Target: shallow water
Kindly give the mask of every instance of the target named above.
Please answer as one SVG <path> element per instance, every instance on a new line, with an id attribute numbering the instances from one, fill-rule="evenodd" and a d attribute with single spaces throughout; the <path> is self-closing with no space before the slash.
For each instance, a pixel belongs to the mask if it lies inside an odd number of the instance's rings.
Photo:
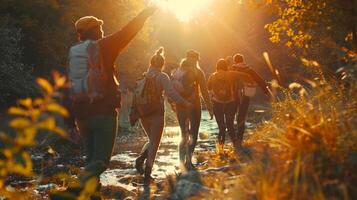
<path id="1" fill-rule="evenodd" d="M 132 142 L 129 152 L 128 150 L 128 146 L 127 142 L 123 143 L 118 143 L 116 149 L 119 149 L 118 153 L 112 157 L 112 163 L 116 163 L 101 175 L 101 182 L 103 186 L 116 185 L 124 188 L 130 191 L 135 191 L 138 184 L 136 181 L 138 176 L 139 176 L 133 166 L 136 158 L 140 152 L 141 148 L 144 143 L 141 137 L 137 142 Z M 173 127 L 165 127 L 164 132 L 154 165 L 152 176 L 157 179 L 164 179 L 169 174 L 173 174 L 179 171 L 179 162 L 178 145 L 180 141 L 180 128 L 177 126 Z M 210 120 L 207 112 L 203 112 L 200 129 L 200 135 L 195 152 L 214 150 L 215 146 L 215 139 L 218 132 L 218 128 L 214 120 Z"/>

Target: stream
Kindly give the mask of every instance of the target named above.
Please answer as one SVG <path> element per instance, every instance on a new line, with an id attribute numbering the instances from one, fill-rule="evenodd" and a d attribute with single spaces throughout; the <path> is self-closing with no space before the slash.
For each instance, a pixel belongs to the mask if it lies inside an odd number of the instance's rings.
<path id="1" fill-rule="evenodd" d="M 136 193 L 138 189 L 137 186 L 141 186 L 141 175 L 138 175 L 134 167 L 134 163 L 136 158 L 139 154 L 143 145 L 144 145 L 147 139 L 145 137 L 132 141 L 126 140 L 117 142 L 109 169 L 101 175 L 101 182 L 104 187 L 109 186 L 118 186 L 124 188 L 129 191 Z M 177 125 L 172 127 L 165 127 L 161 143 L 156 158 L 153 170 L 152 175 L 157 181 L 164 179 L 170 174 L 174 174 L 180 171 L 179 166 L 179 162 L 178 145 L 180 141 L 180 129 Z M 199 137 L 195 152 L 214 151 L 216 146 L 216 139 L 218 132 L 218 128 L 215 121 L 209 119 L 209 115 L 207 111 L 203 111 L 202 116 Z M 252 123 L 247 122 L 247 127 L 252 129 Z M 193 163 L 197 163 L 197 160 L 193 159 Z M 230 140 L 227 135 L 227 140 Z"/>

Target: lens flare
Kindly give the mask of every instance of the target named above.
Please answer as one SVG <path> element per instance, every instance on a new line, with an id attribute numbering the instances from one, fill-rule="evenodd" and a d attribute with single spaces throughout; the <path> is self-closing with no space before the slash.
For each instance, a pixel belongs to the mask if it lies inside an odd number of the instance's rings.
<path id="1" fill-rule="evenodd" d="M 194 17 L 205 10 L 210 6 L 213 1 L 214 0 L 153 0 L 152 3 L 157 6 L 161 8 L 162 10 L 173 13 L 180 21 L 187 22 L 191 21 Z"/>

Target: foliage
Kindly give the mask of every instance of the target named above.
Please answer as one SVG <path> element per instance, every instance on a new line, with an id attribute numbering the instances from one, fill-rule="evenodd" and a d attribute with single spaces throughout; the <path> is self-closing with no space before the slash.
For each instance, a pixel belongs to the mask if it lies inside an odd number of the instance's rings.
<path id="1" fill-rule="evenodd" d="M 334 82 L 327 82 L 322 76 L 312 82 L 310 90 L 298 83 L 292 83 L 289 89 L 282 89 L 285 94 L 285 99 L 274 102 L 272 110 L 272 119 L 259 126 L 244 144 L 253 153 L 249 156 L 242 150 L 240 160 L 246 160 L 247 164 L 242 166 L 240 170 L 232 170 L 225 173 L 218 173 L 215 177 L 209 176 L 203 178 L 205 183 L 216 191 L 213 196 L 207 194 L 203 196 L 211 196 L 207 199 L 233 198 L 249 199 L 353 199 L 357 177 L 354 172 L 357 165 L 356 157 L 357 153 L 356 110 L 357 106 L 356 86 Z M 211 166 L 221 166 L 225 160 L 235 159 L 235 155 L 225 152 L 221 158 L 215 153 L 208 157 Z M 233 175 L 235 177 L 233 183 L 228 177 Z M 222 181 L 228 184 L 221 185 Z"/>
<path id="2" fill-rule="evenodd" d="M 33 165 L 29 149 L 37 145 L 36 136 L 40 130 L 45 130 L 66 138 L 66 131 L 56 125 L 56 115 L 63 117 L 68 117 L 68 112 L 53 99 L 59 95 L 57 90 L 65 86 L 66 79 L 55 72 L 54 77 L 55 83 L 53 87 L 47 80 L 38 77 L 37 82 L 43 92 L 43 96 L 34 99 L 28 98 L 19 100 L 18 102 L 19 106 L 9 108 L 8 113 L 14 117 L 9 123 L 9 125 L 16 133 L 14 136 L 1 132 L 0 137 L 2 144 L 0 151 L 0 195 L 9 198 L 15 198 L 26 199 L 26 191 L 24 195 L 18 191 L 6 185 L 5 182 L 8 177 L 13 174 L 20 175 L 27 177 L 34 176 L 32 167 Z"/>
<path id="3" fill-rule="evenodd" d="M 49 75 L 54 70 L 64 72 L 67 61 L 68 50 L 71 45 L 76 42 L 77 37 L 74 28 L 74 22 L 79 18 L 86 15 L 94 15 L 104 20 L 105 24 L 103 27 L 106 33 L 111 33 L 120 29 L 141 7 L 141 1 L 99 0 L 90 0 L 92 1 L 82 0 L 61 1 L 53 0 L 2 0 L 0 4 L 0 17 L 7 17 L 9 20 L 9 24 L 22 31 L 23 35 L 20 46 L 24 47 L 24 63 L 28 66 L 33 66 L 37 75 Z"/>
<path id="4" fill-rule="evenodd" d="M 22 62 L 23 55 L 22 53 L 22 49 L 20 44 L 23 34 L 21 30 L 13 26 L 9 26 L 7 18 L 0 18 L 0 56 L 1 54 L 0 70 L 0 111 L 19 98 L 33 95 L 35 92 L 35 88 L 33 83 L 32 85 L 33 79 L 31 75 L 32 69 L 25 66 Z"/>
<path id="5" fill-rule="evenodd" d="M 104 29 L 106 34 L 116 32 L 130 20 L 143 6 L 142 1 L 98 0 L 74 0 L 68 1 L 46 0 L 1 0 L 0 7 L 0 34 L 1 38 L 0 45 L 0 55 L 1 59 L 0 66 L 0 106 L 6 108 L 15 103 L 16 99 L 34 96 L 38 94 L 35 87 L 34 77 L 41 76 L 49 78 L 53 70 L 65 73 L 67 64 L 68 48 L 78 41 L 74 28 L 74 22 L 79 18 L 86 15 L 94 15 L 104 20 Z M 138 38 L 133 41 L 132 46 L 129 51 L 125 52 L 126 59 L 120 61 L 120 65 L 128 68 L 137 69 L 138 63 L 131 63 L 145 57 L 147 53 L 141 49 L 149 49 L 148 34 L 150 29 L 144 29 Z M 146 67 L 146 63 L 140 63 L 142 67 Z"/>
<path id="6" fill-rule="evenodd" d="M 270 40 L 275 43 L 281 42 L 291 49 L 293 55 L 299 58 L 304 57 L 315 60 L 331 69 L 336 69 L 342 66 L 348 65 L 353 66 L 356 62 L 355 58 L 357 46 L 357 37 L 355 9 L 357 5 L 355 0 L 350 0 L 341 1 L 337 0 L 267 0 L 263 1 L 255 0 L 247 0 L 250 5 L 261 6 L 267 5 L 274 15 L 274 20 L 265 26 L 271 35 Z"/>
<path id="7" fill-rule="evenodd" d="M 273 119 L 259 129 L 255 136 L 251 138 L 251 142 L 258 138 L 261 142 L 261 157 L 256 166 L 248 170 L 250 184 L 256 192 L 259 199 L 267 199 L 271 198 L 280 199 L 297 199 L 316 198 L 320 199 L 327 198 L 347 199 L 352 197 L 354 189 L 353 183 L 357 180 L 352 169 L 357 165 L 355 158 L 357 151 L 356 146 L 357 138 L 355 123 L 356 117 L 356 87 L 346 88 L 335 83 L 328 83 L 320 79 L 309 96 L 294 97 L 294 93 L 288 92 L 286 100 L 274 104 Z M 298 85 L 300 91 L 305 89 L 295 82 L 290 89 L 295 89 Z"/>

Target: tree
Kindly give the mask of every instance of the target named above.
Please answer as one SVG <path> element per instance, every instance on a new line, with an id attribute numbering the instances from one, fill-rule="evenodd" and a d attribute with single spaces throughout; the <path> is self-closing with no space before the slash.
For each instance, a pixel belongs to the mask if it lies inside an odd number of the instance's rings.
<path id="1" fill-rule="evenodd" d="M 74 23 L 77 19 L 86 15 L 93 15 L 104 20 L 104 29 L 106 33 L 111 33 L 118 30 L 122 26 L 143 6 L 141 1 L 100 0 L 6 0 L 1 0 L 0 7 L 0 16 L 4 16 L 8 17 L 9 21 L 13 26 L 22 30 L 23 36 L 19 44 L 23 46 L 24 54 L 24 63 L 34 68 L 35 75 L 42 75 L 49 76 L 53 70 L 62 71 L 67 64 L 67 56 L 69 47 L 75 43 L 77 38 L 74 28 Z"/>
<path id="2" fill-rule="evenodd" d="M 336 0 L 246 0 L 251 5 L 266 6 L 270 8 L 275 17 L 273 21 L 265 26 L 271 35 L 270 40 L 275 43 L 281 42 L 291 49 L 292 55 L 298 58 L 305 58 L 316 61 L 330 70 L 335 70 L 340 67 L 353 66 L 356 60 L 357 39 L 356 20 L 356 15 L 357 1 L 353 0 L 346 0 L 342 1 Z"/>

